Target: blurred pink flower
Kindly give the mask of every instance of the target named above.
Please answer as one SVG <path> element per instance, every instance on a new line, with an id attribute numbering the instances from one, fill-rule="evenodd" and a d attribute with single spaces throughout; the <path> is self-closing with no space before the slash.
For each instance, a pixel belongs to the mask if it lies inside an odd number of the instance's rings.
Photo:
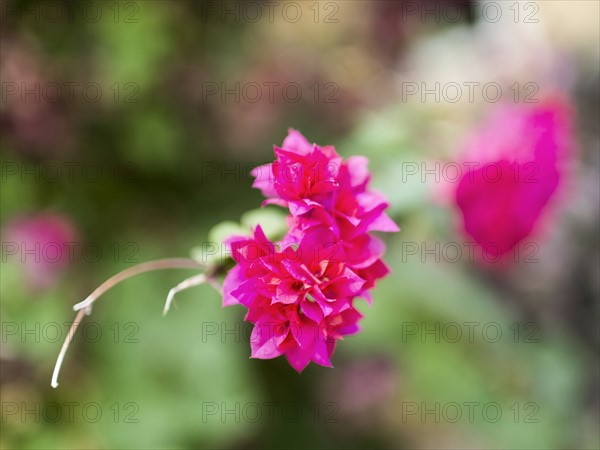
<path id="1" fill-rule="evenodd" d="M 35 290 L 42 290 L 51 287 L 57 280 L 61 271 L 69 262 L 71 253 L 69 243 L 76 241 L 78 233 L 72 222 L 68 217 L 54 213 L 38 213 L 34 214 L 16 216 L 6 225 L 4 230 L 3 247 L 4 259 L 9 262 L 13 262 L 21 265 L 28 284 Z"/>
<path id="2" fill-rule="evenodd" d="M 469 141 L 463 156 L 463 165 L 467 168 L 456 185 L 455 200 L 462 213 L 464 229 L 482 248 L 483 252 L 493 260 L 503 256 L 534 231 L 545 209 L 564 177 L 567 163 L 573 148 L 573 138 L 570 125 L 571 111 L 568 105 L 558 99 L 534 105 L 506 105 L 499 107 Z"/>

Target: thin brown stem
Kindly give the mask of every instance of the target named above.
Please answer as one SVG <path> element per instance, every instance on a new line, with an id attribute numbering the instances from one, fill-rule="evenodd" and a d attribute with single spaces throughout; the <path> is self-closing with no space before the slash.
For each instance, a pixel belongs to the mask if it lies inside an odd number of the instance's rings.
<path id="1" fill-rule="evenodd" d="M 124 280 L 145 272 L 167 269 L 207 269 L 206 265 L 192 259 L 180 258 L 172 258 L 170 259 L 163 259 L 142 263 L 124 270 L 113 276 L 103 283 L 96 289 L 83 301 L 77 304 L 73 307 L 77 314 L 70 328 L 57 359 L 52 378 L 51 384 L 54 389 L 58 386 L 58 378 L 61 366 L 65 355 L 76 331 L 85 314 L 91 311 L 91 305 L 104 293 L 117 284 Z"/>
<path id="2" fill-rule="evenodd" d="M 115 285 L 124 280 L 142 273 L 151 271 L 167 269 L 204 269 L 208 266 L 191 259 L 181 258 L 173 258 L 169 259 L 163 259 L 146 262 L 124 270 L 113 276 L 103 283 L 95 290 L 83 301 L 73 306 L 75 311 L 87 308 L 93 304 L 95 300 Z"/>

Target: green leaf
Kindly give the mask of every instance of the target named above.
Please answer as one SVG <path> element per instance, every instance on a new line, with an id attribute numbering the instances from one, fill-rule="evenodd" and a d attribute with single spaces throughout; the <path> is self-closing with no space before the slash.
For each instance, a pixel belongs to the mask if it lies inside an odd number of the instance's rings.
<path id="1" fill-rule="evenodd" d="M 272 240 L 276 240 L 284 236 L 288 229 L 285 219 L 286 215 L 280 209 L 272 208 L 262 208 L 248 211 L 242 215 L 241 222 L 244 227 L 250 228 L 254 228 L 259 224 L 268 238 Z"/>
<path id="2" fill-rule="evenodd" d="M 190 252 L 192 259 L 207 264 L 218 264 L 223 262 L 231 256 L 225 250 L 224 241 L 228 238 L 237 235 L 250 235 L 250 230 L 233 221 L 224 221 L 214 226 L 208 233 L 208 240 L 201 245 L 192 248 Z"/>
<path id="3" fill-rule="evenodd" d="M 208 241 L 211 243 L 220 244 L 224 242 L 227 238 L 237 235 L 248 235 L 250 231 L 249 227 L 242 226 L 238 223 L 231 221 L 223 221 L 214 226 L 208 233 Z"/>

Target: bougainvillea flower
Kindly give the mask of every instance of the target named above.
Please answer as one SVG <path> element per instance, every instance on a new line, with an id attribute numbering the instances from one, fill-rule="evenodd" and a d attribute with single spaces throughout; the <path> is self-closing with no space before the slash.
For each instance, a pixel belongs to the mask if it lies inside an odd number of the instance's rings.
<path id="1" fill-rule="evenodd" d="M 352 299 L 362 294 L 365 281 L 344 264 L 345 255 L 341 245 L 333 241 L 333 234 L 325 228 L 308 232 L 297 248 L 287 247 L 280 250 L 267 240 L 259 225 L 255 230 L 253 238 L 232 238 L 229 243 L 233 258 L 239 263 L 227 275 L 223 288 L 223 302 L 225 306 L 240 303 L 248 308 L 247 320 L 256 324 L 251 338 L 252 357 L 266 359 L 273 358 L 285 353 L 294 368 L 301 370 L 311 361 L 327 366 L 336 341 L 359 330 L 356 321 L 362 316 L 352 307 Z"/>
<path id="2" fill-rule="evenodd" d="M 330 359 L 335 348 L 335 344 L 345 336 L 354 334 L 360 330 L 357 323 L 362 316 L 355 308 L 349 307 L 337 313 L 326 317 L 319 322 L 313 321 L 303 314 L 293 305 L 271 305 L 262 298 L 262 306 L 256 306 L 260 313 L 256 314 L 257 318 L 250 317 L 246 318 L 255 324 L 250 340 L 253 358 L 264 359 L 272 359 L 284 354 L 293 368 L 300 372 L 312 361 L 322 366 L 331 367 Z"/>
<path id="3" fill-rule="evenodd" d="M 264 202 L 289 207 L 292 216 L 303 216 L 297 223 L 307 227 L 326 224 L 345 236 L 352 237 L 368 231 L 397 232 L 400 228 L 386 215 L 385 210 L 389 205 L 383 195 L 367 188 L 370 177 L 367 158 L 359 156 L 350 157 L 344 162 L 333 147 L 312 145 L 297 131 L 291 129 L 281 148 L 275 147 L 276 162 L 255 168 L 251 174 L 256 177 L 253 186 L 259 189 L 268 199 Z"/>
<path id="4" fill-rule="evenodd" d="M 370 231 L 398 231 L 398 227 L 385 213 L 388 204 L 383 195 L 367 189 L 370 178 L 367 158 L 354 156 L 344 161 L 332 147 L 311 144 L 298 132 L 291 129 L 281 148 L 275 147 L 275 159 L 273 163 L 258 167 L 252 172 L 255 177 L 254 187 L 259 188 L 267 198 L 265 202 L 289 208 L 288 232 L 279 243 L 269 242 L 259 225 L 254 229 L 252 237 L 240 236 L 230 238 L 227 243 L 237 264 L 227 275 L 223 288 L 223 306 L 241 304 L 248 309 L 246 320 L 255 324 L 251 338 L 252 357 L 266 359 L 284 355 L 296 370 L 302 371 L 310 361 L 325 366 L 331 366 L 330 358 L 338 341 L 346 335 L 357 333 L 361 315 L 353 304 L 357 297 L 371 302 L 370 289 L 390 271 L 381 259 L 386 248 L 382 241 L 371 235 Z"/>
<path id="5" fill-rule="evenodd" d="M 565 164 L 573 148 L 570 124 L 570 108 L 562 102 L 556 100 L 535 105 L 507 105 L 500 107 L 471 139 L 465 151 L 464 160 L 469 162 L 469 170 L 464 171 L 456 186 L 455 200 L 462 213 L 465 232 L 473 238 L 491 258 L 501 257 L 512 249 L 532 232 L 564 176 Z"/>
<path id="6" fill-rule="evenodd" d="M 268 168 L 264 166 L 257 176 L 257 180 L 265 176 L 272 177 L 272 186 L 269 182 L 264 193 L 276 193 L 276 196 L 267 199 L 265 203 L 274 203 L 283 206 L 288 206 L 293 216 L 299 215 L 311 210 L 315 206 L 319 206 L 321 201 L 325 199 L 327 195 L 338 187 L 336 179 L 341 160 L 332 147 L 321 148 L 314 146 L 312 151 L 306 154 L 302 154 L 276 147 L 275 152 L 277 159 L 274 163 L 270 164 Z M 264 179 L 254 185 L 260 188 L 265 189 Z"/>
<path id="7" fill-rule="evenodd" d="M 259 225 L 254 232 L 254 238 L 234 238 L 229 241 L 233 258 L 238 264 L 226 277 L 224 285 L 224 305 L 241 303 L 251 309 L 257 296 L 269 298 L 272 304 L 298 304 L 305 314 L 315 320 L 321 320 L 324 316 L 340 310 L 348 303 L 350 298 L 361 295 L 365 280 L 359 277 L 345 262 L 346 257 L 341 243 L 336 241 L 332 232 L 326 228 L 313 229 L 306 233 L 299 245 L 295 248 L 291 246 L 278 250 L 265 236 Z"/>

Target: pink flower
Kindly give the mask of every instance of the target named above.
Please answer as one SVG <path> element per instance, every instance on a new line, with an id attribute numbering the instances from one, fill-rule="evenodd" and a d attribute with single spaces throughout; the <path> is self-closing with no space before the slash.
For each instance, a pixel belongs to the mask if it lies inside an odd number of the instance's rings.
<path id="1" fill-rule="evenodd" d="M 383 195 L 367 188 L 370 177 L 367 157 L 351 157 L 344 162 L 333 147 L 312 145 L 297 131 L 290 129 L 288 136 L 283 143 L 282 148 L 275 147 L 276 162 L 255 168 L 252 173 L 256 178 L 253 186 L 259 189 L 268 199 L 264 202 L 289 207 L 292 217 L 302 216 L 300 225 L 308 227 L 325 223 L 339 232 L 350 237 L 369 231 L 380 231 L 395 232 L 400 230 L 384 211 L 389 206 Z"/>
<path id="2" fill-rule="evenodd" d="M 337 341 L 345 335 L 358 331 L 357 322 L 361 315 L 353 308 L 352 301 L 355 296 L 361 295 L 365 281 L 343 263 L 345 257 L 341 245 L 333 241 L 333 234 L 327 229 L 314 229 L 307 233 L 297 248 L 277 249 L 265 236 L 259 225 L 254 232 L 254 238 L 234 238 L 229 242 L 234 260 L 239 263 L 227 275 L 223 288 L 225 306 L 240 303 L 248 308 L 246 320 L 256 324 L 251 339 L 252 357 L 266 359 L 273 358 L 285 353 L 292 366 L 300 371 L 312 360 L 318 364 L 330 366 L 329 358 Z"/>
<path id="3" fill-rule="evenodd" d="M 305 314 L 316 320 L 320 320 L 341 307 L 345 298 L 361 295 L 365 281 L 345 264 L 345 253 L 342 245 L 328 228 L 314 228 L 307 232 L 297 247 L 291 246 L 278 250 L 265 236 L 259 225 L 254 232 L 254 238 L 234 238 L 229 241 L 233 259 L 238 262 L 238 266 L 232 270 L 226 281 L 224 292 L 226 304 L 237 303 L 236 299 L 250 308 L 256 296 L 261 295 L 270 298 L 272 303 L 297 304 L 304 309 Z M 243 280 L 239 282 L 240 275 Z"/>
<path id="4" fill-rule="evenodd" d="M 68 262 L 71 253 L 69 243 L 73 244 L 77 237 L 77 232 L 70 219 L 61 215 L 50 213 L 16 216 L 5 227 L 5 238 L 3 244 L 3 250 L 8 261 L 18 262 L 22 267 L 26 278 L 33 289 L 38 290 L 46 289 L 55 283 L 61 271 Z"/>
<path id="5" fill-rule="evenodd" d="M 570 155 L 573 146 L 570 125 L 570 108 L 561 102 L 554 101 L 532 106 L 507 105 L 498 109 L 472 138 L 465 151 L 464 160 L 467 168 L 456 186 L 455 195 L 456 202 L 462 213 L 465 232 L 473 238 L 492 259 L 506 254 L 533 231 L 547 205 L 554 194 L 564 174 L 565 161 Z"/>
<path id="6" fill-rule="evenodd" d="M 260 189 L 268 198 L 265 203 L 272 203 L 289 207 L 291 213 L 295 216 L 306 213 L 316 206 L 321 206 L 321 202 L 326 200 L 329 194 L 338 187 L 337 177 L 340 167 L 341 159 L 333 147 L 325 147 L 311 146 L 301 134 L 292 129 L 283 144 L 283 148 L 275 147 L 276 162 L 259 167 L 252 172 L 256 179 L 254 186 Z"/>
<path id="7" fill-rule="evenodd" d="M 269 241 L 259 225 L 251 237 L 234 237 L 227 241 L 237 265 L 228 273 L 223 286 L 223 305 L 243 304 L 248 310 L 246 320 L 255 324 L 251 338 L 252 358 L 270 359 L 284 354 L 292 366 L 300 373 L 310 361 L 325 366 L 331 366 L 330 358 L 338 341 L 346 335 L 357 333 L 361 315 L 353 305 L 356 297 L 371 301 L 370 290 L 377 280 L 388 274 L 389 270 L 381 259 L 385 249 L 383 242 L 367 233 L 372 230 L 398 231 L 398 227 L 385 213 L 388 204 L 382 195 L 368 190 L 369 175 L 366 158 L 353 157 L 344 162 L 333 147 L 312 145 L 297 131 L 291 129 L 281 148 L 275 147 L 276 162 L 254 169 L 255 185 L 267 198 L 266 202 L 288 207 L 291 213 L 288 219 L 289 231 L 279 244 Z"/>
<path id="8" fill-rule="evenodd" d="M 330 359 L 334 351 L 336 342 L 346 335 L 354 334 L 360 330 L 356 322 L 362 317 L 357 310 L 350 306 L 342 311 L 326 317 L 318 323 L 309 319 L 298 311 L 293 305 L 279 305 L 275 306 L 267 305 L 262 307 L 260 316 L 254 321 L 255 325 L 251 336 L 252 358 L 269 359 L 284 355 L 295 370 L 301 372 L 311 361 L 323 366 L 332 367 Z"/>

